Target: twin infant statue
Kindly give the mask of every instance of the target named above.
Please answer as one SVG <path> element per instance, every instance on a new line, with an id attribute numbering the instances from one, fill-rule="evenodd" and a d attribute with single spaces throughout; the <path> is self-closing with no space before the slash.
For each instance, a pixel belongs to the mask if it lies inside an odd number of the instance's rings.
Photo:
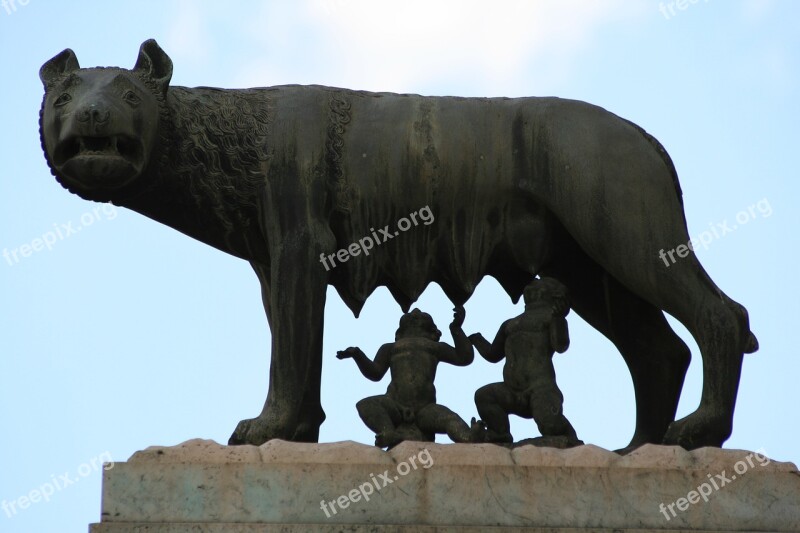
<path id="1" fill-rule="evenodd" d="M 441 336 L 430 315 L 415 309 L 401 317 L 394 342 L 382 345 L 372 361 L 356 346 L 336 353 L 339 359 L 353 358 L 364 377 L 379 382 L 389 370 L 392 377 L 386 394 L 365 398 L 357 403 L 358 413 L 366 425 L 376 434 L 375 445 L 382 448 L 390 448 L 405 440 L 434 441 L 435 434 L 447 434 L 453 442 L 513 444 L 508 415 L 512 414 L 535 421 L 542 436 L 524 443 L 565 448 L 582 444 L 563 412 L 563 396 L 556 383 L 552 358 L 555 352 L 564 353 L 570 345 L 566 317 L 570 309 L 566 288 L 553 278 L 533 279 L 524 291 L 525 310 L 522 314 L 503 323 L 491 344 L 479 332 L 467 337 L 462 328 L 466 312 L 463 307 L 456 307 L 450 329 L 455 346 L 439 341 Z M 474 347 L 487 362 L 496 363 L 505 358 L 503 382 L 488 384 L 475 391 L 475 400 L 480 420 L 472 419 L 470 427 L 459 415 L 437 402 L 434 382 L 437 366 L 442 362 L 465 367 L 474 360 Z"/>

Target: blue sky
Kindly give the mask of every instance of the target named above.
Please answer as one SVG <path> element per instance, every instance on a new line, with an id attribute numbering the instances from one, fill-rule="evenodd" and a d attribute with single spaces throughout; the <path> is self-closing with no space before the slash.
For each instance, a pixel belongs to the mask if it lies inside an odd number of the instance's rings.
<path id="1" fill-rule="evenodd" d="M 726 447 L 764 451 L 775 460 L 800 461 L 798 419 L 800 362 L 789 334 L 796 323 L 789 314 L 799 297 L 795 278 L 798 183 L 797 144 L 800 4 L 792 1 L 714 0 L 679 5 L 654 1 L 406 2 L 400 3 L 329 0 L 293 2 L 114 2 L 19 0 L 0 9 L 0 63 L 4 71 L 0 112 L 0 250 L 18 250 L 51 231 L 62 234 L 50 248 L 0 260 L 0 292 L 3 296 L 0 358 L 0 500 L 14 501 L 65 473 L 74 483 L 12 514 L 0 510 L 0 532 L 80 531 L 99 518 L 100 480 L 97 458 L 121 460 L 150 445 L 173 445 L 197 436 L 225 443 L 238 420 L 257 415 L 265 398 L 269 358 L 269 335 L 256 279 L 248 265 L 133 212 L 86 202 L 62 189 L 50 175 L 40 149 L 37 123 L 42 90 L 37 74 L 42 62 L 70 46 L 83 66 L 114 65 L 132 67 L 141 41 L 155 37 L 175 62 L 173 85 L 239 87 L 314 83 L 359 89 L 464 96 L 558 96 L 586 100 L 636 122 L 658 138 L 671 154 L 680 176 L 690 234 L 696 236 L 725 224 L 736 229 L 714 239 L 697 254 L 717 285 L 748 308 L 762 350 L 745 358 L 733 434 Z M 612 344 L 573 314 L 569 317 L 571 349 L 556 358 L 558 381 L 565 396 L 565 412 L 584 441 L 611 449 L 626 446 L 635 426 L 633 392 L 628 371 Z M 327 300 L 322 401 L 328 415 L 320 440 L 373 442 L 353 407 L 359 398 L 384 392 L 388 378 L 377 385 L 361 377 L 352 362 L 336 360 L 335 351 L 356 344 L 370 355 L 393 337 L 401 311 L 383 288 L 373 295 L 356 321 L 332 289 Z M 479 360 L 467 368 L 439 367 L 438 399 L 466 419 L 477 414 L 471 397 L 478 387 L 501 378 L 502 366 Z M 501 322 L 520 313 L 493 279 L 487 277 L 467 304 L 466 331 L 492 336 Z M 702 382 L 697 344 L 677 325 L 694 354 L 677 416 L 685 416 L 697 407 Z M 453 312 L 438 286 L 430 286 L 418 303 L 446 331 Z M 518 439 L 537 435 L 532 421 L 514 420 L 512 430 Z"/>

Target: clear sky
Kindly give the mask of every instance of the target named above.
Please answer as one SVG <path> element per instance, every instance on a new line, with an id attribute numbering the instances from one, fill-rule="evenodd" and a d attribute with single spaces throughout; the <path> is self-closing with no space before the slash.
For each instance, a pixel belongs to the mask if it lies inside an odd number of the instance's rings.
<path id="1" fill-rule="evenodd" d="M 712 278 L 727 294 L 747 307 L 762 350 L 745 358 L 733 434 L 725 447 L 759 450 L 777 460 L 800 461 L 798 418 L 800 361 L 789 335 L 797 324 L 790 311 L 797 308 L 798 137 L 799 3 L 794 1 L 717 0 L 681 3 L 650 1 L 414 1 L 396 2 L 333 0 L 287 2 L 151 1 L 131 2 L 7 0 L 0 2 L 0 63 L 3 72 L 0 141 L 0 249 L 12 252 L 55 230 L 63 235 L 50 248 L 0 260 L 2 307 L 0 358 L 0 500 L 19 504 L 12 513 L 0 510 L 0 532 L 84 531 L 87 523 L 99 520 L 101 474 L 95 466 L 99 457 L 121 461 L 149 445 L 172 445 L 197 437 L 225 443 L 238 420 L 257 415 L 266 395 L 270 339 L 256 279 L 249 265 L 135 213 L 87 202 L 68 193 L 51 177 L 40 149 L 37 120 L 43 91 L 37 75 L 41 63 L 70 46 L 84 66 L 113 65 L 132 68 L 141 41 L 155 37 L 175 62 L 173 85 L 240 87 L 314 83 L 358 89 L 460 96 L 559 96 L 586 100 L 636 122 L 658 138 L 671 154 L 680 176 L 690 235 L 725 226 L 736 228 L 714 239 L 697 254 Z M 634 428 L 634 399 L 629 373 L 611 343 L 571 313 L 571 349 L 556 358 L 558 382 L 565 395 L 565 412 L 584 441 L 611 449 L 627 445 Z M 383 288 L 371 298 L 356 321 L 332 289 L 328 295 L 324 349 L 323 403 L 328 415 L 320 440 L 372 443 L 373 437 L 359 419 L 354 406 L 357 399 L 385 391 L 388 379 L 376 384 L 363 379 L 352 362 L 336 360 L 335 351 L 356 344 L 371 356 L 382 343 L 392 341 L 401 310 Z M 477 415 L 472 396 L 478 387 L 501 379 L 502 366 L 478 360 L 469 368 L 439 367 L 438 400 L 468 419 Z M 487 277 L 467 304 L 466 331 L 493 336 L 501 322 L 520 313 L 493 279 Z M 698 346 L 680 325 L 675 327 L 694 352 L 677 416 L 695 410 L 702 387 Z M 446 333 L 453 307 L 437 286 L 430 286 L 418 303 Z M 44 500 L 20 508 L 18 499 L 66 474 L 72 482 Z M 511 429 L 518 439 L 537 436 L 534 422 L 516 420 Z"/>

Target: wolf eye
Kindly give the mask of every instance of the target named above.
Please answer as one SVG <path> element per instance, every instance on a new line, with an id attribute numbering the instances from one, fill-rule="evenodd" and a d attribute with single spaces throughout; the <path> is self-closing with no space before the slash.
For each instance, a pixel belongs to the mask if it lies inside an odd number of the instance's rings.
<path id="1" fill-rule="evenodd" d="M 141 100 L 133 91 L 129 90 L 124 93 L 123 97 L 126 102 L 132 106 L 138 106 Z"/>
<path id="2" fill-rule="evenodd" d="M 65 105 L 71 101 L 71 95 L 67 93 L 63 93 L 65 94 L 60 95 L 56 101 L 54 102 L 54 106 L 56 107 L 60 107 Z"/>

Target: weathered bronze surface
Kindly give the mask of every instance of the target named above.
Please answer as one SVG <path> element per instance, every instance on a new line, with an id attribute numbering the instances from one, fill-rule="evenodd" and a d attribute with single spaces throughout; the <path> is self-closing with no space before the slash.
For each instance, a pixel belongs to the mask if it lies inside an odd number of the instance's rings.
<path id="1" fill-rule="evenodd" d="M 80 68 L 75 54 L 67 49 L 46 63 L 39 72 L 46 89 L 41 114 L 41 139 L 50 168 L 63 186 L 84 198 L 128 207 L 210 245 L 250 262 L 259 278 L 273 338 L 269 393 L 260 416 L 240 422 L 230 442 L 259 444 L 273 438 L 315 442 L 324 416 L 320 401 L 323 313 L 327 285 L 332 285 L 356 315 L 375 288 L 385 285 L 406 312 L 430 282 L 437 282 L 457 307 L 465 303 L 485 274 L 495 277 L 515 302 L 535 275 L 551 276 L 568 287 L 573 310 L 617 345 L 633 376 L 638 416 L 631 447 L 648 442 L 676 443 L 689 448 L 721 445 L 730 434 L 743 354 L 758 348 L 744 309 L 718 289 L 691 251 L 670 266 L 657 252 L 690 242 L 676 171 L 664 148 L 641 128 L 601 108 L 583 102 L 553 98 L 461 98 L 375 93 L 316 86 L 284 86 L 245 90 L 171 87 L 172 61 L 152 39 L 142 45 L 135 68 Z M 700 408 L 680 421 L 673 421 L 690 355 L 689 349 L 667 324 L 663 311 L 679 319 L 696 339 L 703 355 L 704 383 Z"/>

